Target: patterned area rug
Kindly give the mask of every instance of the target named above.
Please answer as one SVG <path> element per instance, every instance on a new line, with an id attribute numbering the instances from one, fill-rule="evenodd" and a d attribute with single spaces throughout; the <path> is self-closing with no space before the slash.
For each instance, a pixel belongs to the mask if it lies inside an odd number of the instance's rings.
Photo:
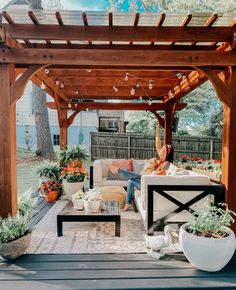
<path id="1" fill-rule="evenodd" d="M 110 223 L 106 222 L 102 223 L 82 223 L 76 222 L 63 224 L 63 237 L 57 237 L 56 228 L 56 215 L 61 211 L 68 201 L 62 200 L 58 200 L 55 204 L 49 211 L 36 227 L 33 232 L 31 244 L 27 250 L 27 253 L 41 254 L 42 253 L 141 253 L 146 252 L 146 247 L 143 239 L 143 235 L 145 232 L 142 220 L 140 214 L 132 211 L 125 212 L 121 212 L 121 237 L 115 237 L 115 228 L 114 223 Z M 165 252 L 180 252 L 180 247 L 176 238 L 171 247 L 167 248 Z"/>

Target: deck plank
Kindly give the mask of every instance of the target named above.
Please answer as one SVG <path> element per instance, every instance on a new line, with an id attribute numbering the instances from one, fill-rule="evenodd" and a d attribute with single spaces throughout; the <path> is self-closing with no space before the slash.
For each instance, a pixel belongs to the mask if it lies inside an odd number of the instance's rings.
<path id="1" fill-rule="evenodd" d="M 164 260 L 156 260 L 147 256 L 146 254 L 50 254 L 36 255 L 28 254 L 12 262 L 0 261 L 0 290 L 17 289 L 25 289 L 29 288 L 32 290 L 41 289 L 84 289 L 152 289 L 236 289 L 236 256 L 234 256 L 229 265 L 219 272 L 211 273 L 197 270 L 190 265 L 182 254 L 168 255 Z"/>

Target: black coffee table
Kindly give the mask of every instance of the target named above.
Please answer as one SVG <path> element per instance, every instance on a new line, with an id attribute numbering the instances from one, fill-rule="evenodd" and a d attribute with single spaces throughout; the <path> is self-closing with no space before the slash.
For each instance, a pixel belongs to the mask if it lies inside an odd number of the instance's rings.
<path id="1" fill-rule="evenodd" d="M 96 213 L 91 213 L 83 211 L 74 210 L 72 202 L 69 202 L 57 216 L 57 236 L 59 237 L 63 235 L 63 222 L 115 222 L 115 236 L 121 237 L 120 236 L 120 209 L 119 202 L 113 201 L 109 201 L 105 202 L 105 209 L 103 209 Z"/>

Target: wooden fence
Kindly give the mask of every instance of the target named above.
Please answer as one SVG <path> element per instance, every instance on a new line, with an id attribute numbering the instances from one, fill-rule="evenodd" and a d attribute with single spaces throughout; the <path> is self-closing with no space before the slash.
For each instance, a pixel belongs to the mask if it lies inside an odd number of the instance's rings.
<path id="1" fill-rule="evenodd" d="M 155 137 L 136 134 L 132 134 L 126 133 L 127 134 L 111 133 L 96 133 L 92 132 L 94 133 L 90 133 L 90 142 L 91 146 L 90 149 L 91 159 L 93 160 L 105 158 L 128 159 L 132 158 L 137 159 L 148 159 L 152 158 L 156 156 L 155 141 Z M 193 157 L 200 157 L 204 159 L 221 159 L 222 140 L 220 139 L 205 137 L 190 137 L 173 137 L 174 155 L 175 160 L 179 160 L 182 155 L 187 155 Z"/>

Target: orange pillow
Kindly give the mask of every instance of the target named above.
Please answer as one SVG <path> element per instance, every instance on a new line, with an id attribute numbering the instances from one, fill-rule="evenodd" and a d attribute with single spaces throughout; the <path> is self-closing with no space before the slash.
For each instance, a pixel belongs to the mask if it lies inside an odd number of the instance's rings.
<path id="1" fill-rule="evenodd" d="M 166 175 L 166 170 L 160 170 L 162 171 L 154 170 L 152 173 L 152 175 Z"/>
<path id="2" fill-rule="evenodd" d="M 114 161 L 112 162 L 112 166 L 118 167 L 118 168 L 122 169 L 126 169 L 130 171 L 134 170 L 133 169 L 133 167 L 132 160 L 130 159 L 128 160 L 120 160 Z"/>

